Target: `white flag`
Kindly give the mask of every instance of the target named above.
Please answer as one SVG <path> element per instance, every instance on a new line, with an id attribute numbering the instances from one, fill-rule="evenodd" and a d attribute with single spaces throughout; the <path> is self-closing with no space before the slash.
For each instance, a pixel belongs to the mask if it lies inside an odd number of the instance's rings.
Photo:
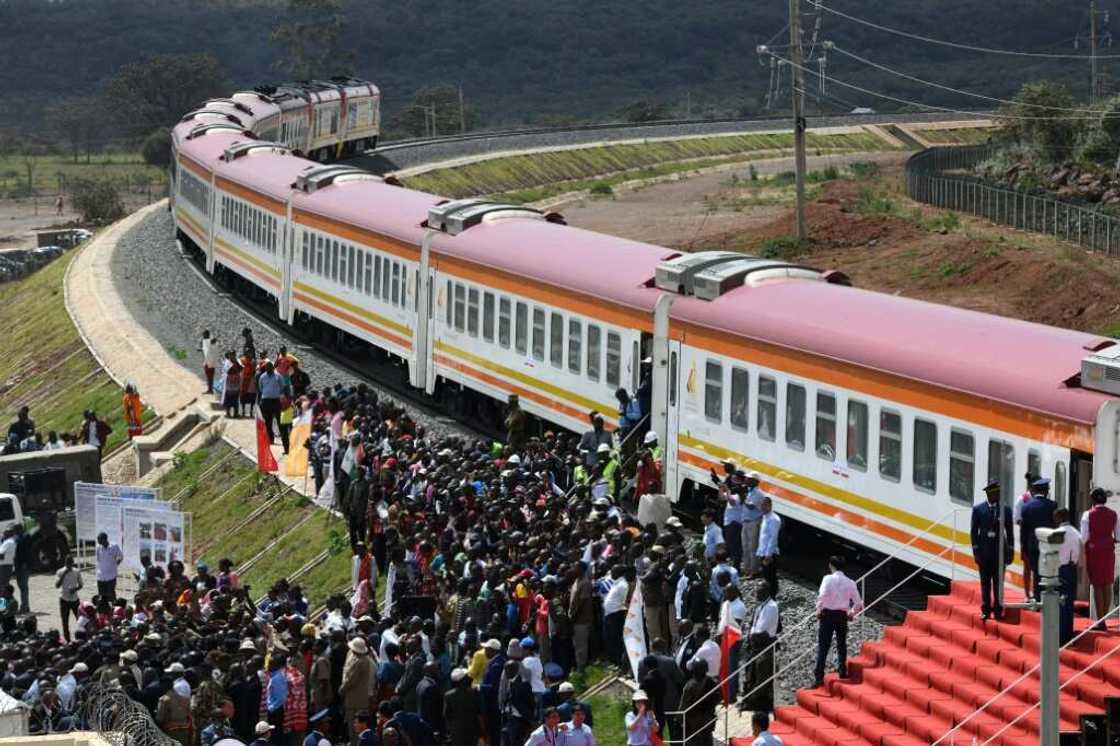
<path id="1" fill-rule="evenodd" d="M 390 560 L 386 576 L 386 589 L 384 599 L 384 608 L 381 613 L 383 617 L 390 616 L 393 605 L 393 594 L 397 571 L 397 565 Z"/>
<path id="2" fill-rule="evenodd" d="M 635 681 L 638 681 L 638 668 L 641 661 L 647 654 L 647 645 L 644 627 L 643 602 L 640 582 L 635 581 L 635 587 L 625 619 L 623 634 L 623 641 L 632 670 Z"/>

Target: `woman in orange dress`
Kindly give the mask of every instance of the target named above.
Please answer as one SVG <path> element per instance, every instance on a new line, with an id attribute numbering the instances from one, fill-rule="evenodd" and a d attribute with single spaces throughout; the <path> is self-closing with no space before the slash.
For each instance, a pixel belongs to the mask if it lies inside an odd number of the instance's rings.
<path id="1" fill-rule="evenodd" d="M 130 439 L 143 433 L 142 422 L 142 403 L 134 385 L 130 383 L 125 386 L 125 391 L 122 398 L 125 419 L 127 426 L 127 431 Z"/>

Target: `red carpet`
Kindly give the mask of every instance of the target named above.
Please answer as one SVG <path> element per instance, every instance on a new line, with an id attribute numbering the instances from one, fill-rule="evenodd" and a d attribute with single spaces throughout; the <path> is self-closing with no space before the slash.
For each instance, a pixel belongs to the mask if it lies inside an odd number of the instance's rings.
<path id="1" fill-rule="evenodd" d="M 979 615 L 979 583 L 955 582 L 950 595 L 930 597 L 927 611 L 909 612 L 904 624 L 887 628 L 883 640 L 865 643 L 862 654 L 849 660 L 849 678 L 844 681 L 829 673 L 822 688 L 799 690 L 796 705 L 779 707 L 770 731 L 782 737 L 785 746 L 812 744 L 827 746 L 929 746 L 1037 663 L 1040 643 L 1039 613 L 1010 610 L 1003 621 L 982 621 Z M 1104 715 L 1106 698 L 1120 697 L 1120 654 L 1119 650 L 1077 678 L 1062 691 L 1060 709 L 1062 738 L 1081 732 L 1081 715 Z M 1010 690 L 943 743 L 965 746 L 982 743 L 1038 701 L 1039 679 L 1037 671 Z M 1091 664 L 1096 657 L 1120 645 L 1120 634 L 1089 633 L 1061 655 L 1060 673 L 1063 684 Z M 1037 707 L 991 743 L 1019 746 L 1037 746 L 1040 711 Z M 732 746 L 749 746 L 751 738 L 732 738 Z M 1090 624 L 1085 617 L 1075 619 L 1078 632 Z M 1021 601 L 1021 595 L 1008 593 L 1008 602 Z M 829 664 L 835 666 L 834 649 Z"/>

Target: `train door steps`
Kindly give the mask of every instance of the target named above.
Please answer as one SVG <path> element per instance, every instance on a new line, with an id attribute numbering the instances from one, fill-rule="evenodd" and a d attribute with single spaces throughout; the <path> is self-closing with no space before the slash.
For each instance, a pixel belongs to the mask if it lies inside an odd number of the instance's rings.
<path id="1" fill-rule="evenodd" d="M 777 708 L 771 730 L 782 737 L 785 746 L 930 746 L 963 721 L 961 729 L 941 742 L 946 746 L 984 743 L 1016 718 L 1024 717 L 991 741 L 995 745 L 1033 746 L 1039 742 L 1039 677 L 1037 671 L 1015 685 L 1017 680 L 1040 661 L 1040 613 L 1010 609 L 1002 621 L 979 618 L 979 583 L 953 582 L 949 595 L 931 596 L 926 611 L 909 611 L 903 624 L 887 628 L 882 640 L 865 643 L 860 655 L 849 660 L 847 680 L 828 673 L 824 687 L 797 691 L 796 704 Z M 1120 707 L 1120 651 L 1098 660 L 1120 646 L 1120 633 L 1090 632 L 1061 654 L 1060 675 L 1063 685 L 1060 704 L 1061 744 L 1107 743 L 1113 728 L 1105 716 Z M 993 701 L 985 711 L 966 721 L 976 710 L 1012 684 L 1011 689 Z M 731 738 L 731 746 L 750 746 L 751 737 Z M 1078 633 L 1090 625 L 1088 618 L 1075 618 Z M 1022 595 L 1008 592 L 1008 602 L 1022 601 Z"/>

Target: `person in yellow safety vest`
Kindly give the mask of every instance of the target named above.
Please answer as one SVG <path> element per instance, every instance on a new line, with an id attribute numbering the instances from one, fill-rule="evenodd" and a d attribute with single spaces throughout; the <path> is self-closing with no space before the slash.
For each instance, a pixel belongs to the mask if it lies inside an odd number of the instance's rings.
<path id="1" fill-rule="evenodd" d="M 645 449 L 649 451 L 654 460 L 660 462 L 663 458 L 663 450 L 659 444 L 657 433 L 650 429 L 645 435 L 643 441 Z"/>
<path id="2" fill-rule="evenodd" d="M 620 486 L 619 482 L 621 477 L 621 465 L 616 452 L 612 451 L 607 444 L 602 444 L 598 447 L 599 461 L 601 465 L 606 459 L 606 462 L 602 469 L 602 476 L 607 482 L 607 494 L 613 497 L 618 496 Z"/>
<path id="3" fill-rule="evenodd" d="M 575 465 L 572 473 L 573 484 L 578 485 L 586 485 L 590 484 L 590 473 L 586 466 L 582 457 L 577 455 L 574 460 Z"/>

